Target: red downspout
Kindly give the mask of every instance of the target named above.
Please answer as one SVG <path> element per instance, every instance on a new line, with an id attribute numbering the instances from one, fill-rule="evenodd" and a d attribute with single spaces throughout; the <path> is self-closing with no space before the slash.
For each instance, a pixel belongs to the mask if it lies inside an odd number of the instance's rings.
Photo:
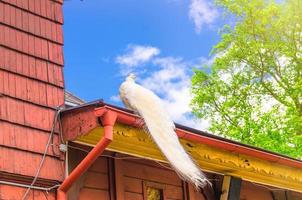
<path id="1" fill-rule="evenodd" d="M 87 170 L 102 153 L 105 149 L 111 142 L 113 139 L 113 127 L 116 121 L 117 117 L 117 113 L 113 111 L 108 110 L 107 108 L 102 108 L 104 109 L 99 110 L 98 115 L 95 116 L 102 118 L 101 119 L 101 121 L 104 128 L 104 135 L 101 139 L 97 144 L 88 154 L 81 162 L 71 173 L 63 182 L 59 188 L 57 190 L 57 200 L 67 200 L 67 192 L 75 181 Z"/>

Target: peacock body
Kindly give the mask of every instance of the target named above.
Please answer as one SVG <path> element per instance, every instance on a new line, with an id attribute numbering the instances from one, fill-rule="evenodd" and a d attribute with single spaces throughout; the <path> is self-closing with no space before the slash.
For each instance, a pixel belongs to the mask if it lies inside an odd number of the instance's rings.
<path id="1" fill-rule="evenodd" d="M 120 96 L 123 102 L 127 108 L 131 109 L 141 116 L 145 123 L 148 132 L 163 154 L 180 177 L 184 180 L 190 182 L 196 186 L 196 188 L 204 187 L 206 183 L 209 182 L 205 176 L 184 149 L 179 140 L 175 131 L 175 126 L 169 115 L 165 109 L 162 102 L 160 98 L 151 91 L 135 83 L 135 76 L 131 73 L 126 79 L 120 86 Z"/>

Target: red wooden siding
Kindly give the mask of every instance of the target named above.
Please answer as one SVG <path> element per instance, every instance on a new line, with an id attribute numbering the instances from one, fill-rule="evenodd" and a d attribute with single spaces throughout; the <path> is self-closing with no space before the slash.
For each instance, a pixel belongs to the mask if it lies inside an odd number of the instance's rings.
<path id="1" fill-rule="evenodd" d="M 63 88 L 64 85 L 63 74 L 62 72 L 63 70 L 62 66 L 52 63 L 42 59 L 33 57 L 20 52 L 17 52 L 11 49 L 4 47 L 0 45 L 0 64 L 2 71 L 7 71 L 15 74 L 21 76 L 30 78 L 37 81 L 42 82 L 59 87 L 59 88 Z M 1 33 L 1 24 L 0 26 L 0 35 Z"/>
<path id="2" fill-rule="evenodd" d="M 19 183 L 30 184 L 37 170 L 49 136 L 55 111 L 55 107 L 64 103 L 63 54 L 63 38 L 62 27 L 63 21 L 62 6 L 63 0 L 0 0 L 0 156 L 0 175 L 5 176 L 8 181 L 16 181 L 16 176 Z M 45 162 L 40 173 L 38 182 L 43 180 L 44 186 L 52 186 L 55 181 L 62 181 L 64 178 L 64 159 L 58 149 L 58 133 L 55 133 L 54 140 L 55 145 L 47 151 Z M 4 185 L 0 185 L 0 199 L 20 200 L 26 189 L 22 188 Z M 30 194 L 28 199 L 45 199 L 45 193 L 34 189 Z M 55 199 L 54 192 L 46 195 L 48 199 Z M 15 177 L 10 179 L 10 175 Z"/>
<path id="3" fill-rule="evenodd" d="M 12 126 L 9 122 L 1 121 L 0 122 L 0 130 L 1 130 L 7 134 L 1 134 L 0 137 L 0 145 L 8 148 L 11 147 L 20 150 L 22 150 L 38 154 L 42 154 L 44 151 L 48 138 L 48 133 L 47 131 L 35 130 L 31 128 L 18 125 Z M 58 157 L 59 153 L 57 149 L 52 150 L 52 148 L 48 148 L 47 155 L 51 156 Z M 55 143 L 58 143 L 59 138 L 57 134 L 55 134 L 53 139 Z M 39 141 L 40 145 L 36 145 L 35 141 Z M 27 139 L 23 138 L 27 137 Z"/>
<path id="4" fill-rule="evenodd" d="M 24 193 L 24 188 L 16 187 L 5 185 L 0 185 L 0 199 L 3 200 L 20 200 L 22 197 Z M 55 200 L 55 195 L 52 193 L 48 193 L 36 190 L 33 190 L 29 193 L 28 198 L 29 199 L 34 199 L 39 200 L 45 199 L 44 200 L 47 198 L 45 197 L 46 195 L 48 200 Z"/>

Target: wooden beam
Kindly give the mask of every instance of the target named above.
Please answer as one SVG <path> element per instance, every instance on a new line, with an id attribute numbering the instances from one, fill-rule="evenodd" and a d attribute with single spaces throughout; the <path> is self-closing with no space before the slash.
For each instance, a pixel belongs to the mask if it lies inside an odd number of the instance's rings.
<path id="1" fill-rule="evenodd" d="M 107 158 L 108 173 L 109 187 L 110 200 L 116 200 L 116 186 L 115 169 L 114 158 Z"/>
<path id="2" fill-rule="evenodd" d="M 208 184 L 205 184 L 207 185 L 203 188 L 202 188 L 204 196 L 205 196 L 206 200 L 216 200 L 214 189 L 212 185 Z"/>
<path id="3" fill-rule="evenodd" d="M 188 184 L 184 181 L 182 181 L 182 185 L 183 195 L 183 200 L 189 200 L 189 189 Z"/>
<path id="4" fill-rule="evenodd" d="M 123 168 L 123 160 L 119 159 L 115 159 L 114 161 L 115 167 L 115 173 L 116 193 L 116 198 L 117 200 L 122 199 L 124 199 L 124 189 Z"/>
<path id="5" fill-rule="evenodd" d="M 242 179 L 236 177 L 228 176 L 224 176 L 222 187 L 222 192 L 220 198 L 220 200 L 240 200 L 240 196 L 241 186 Z"/>

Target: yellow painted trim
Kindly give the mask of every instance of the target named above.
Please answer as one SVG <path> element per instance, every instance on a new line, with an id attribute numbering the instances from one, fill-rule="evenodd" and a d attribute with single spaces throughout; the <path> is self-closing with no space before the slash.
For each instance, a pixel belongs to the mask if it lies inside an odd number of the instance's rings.
<path id="1" fill-rule="evenodd" d="M 300 169 L 263 160 L 242 154 L 232 152 L 185 140 L 181 140 L 181 142 L 185 148 L 199 164 L 202 170 L 231 176 L 239 177 L 245 180 L 276 187 L 295 191 L 302 192 L 302 170 Z M 147 133 L 140 129 L 135 128 L 119 124 L 114 125 L 114 139 L 107 149 L 110 150 L 148 159 L 164 162 L 166 161 L 162 154 L 153 142 Z M 89 134 L 78 138 L 76 142 L 91 146 L 93 146 L 99 141 L 103 134 L 103 127 L 93 129 Z"/>

